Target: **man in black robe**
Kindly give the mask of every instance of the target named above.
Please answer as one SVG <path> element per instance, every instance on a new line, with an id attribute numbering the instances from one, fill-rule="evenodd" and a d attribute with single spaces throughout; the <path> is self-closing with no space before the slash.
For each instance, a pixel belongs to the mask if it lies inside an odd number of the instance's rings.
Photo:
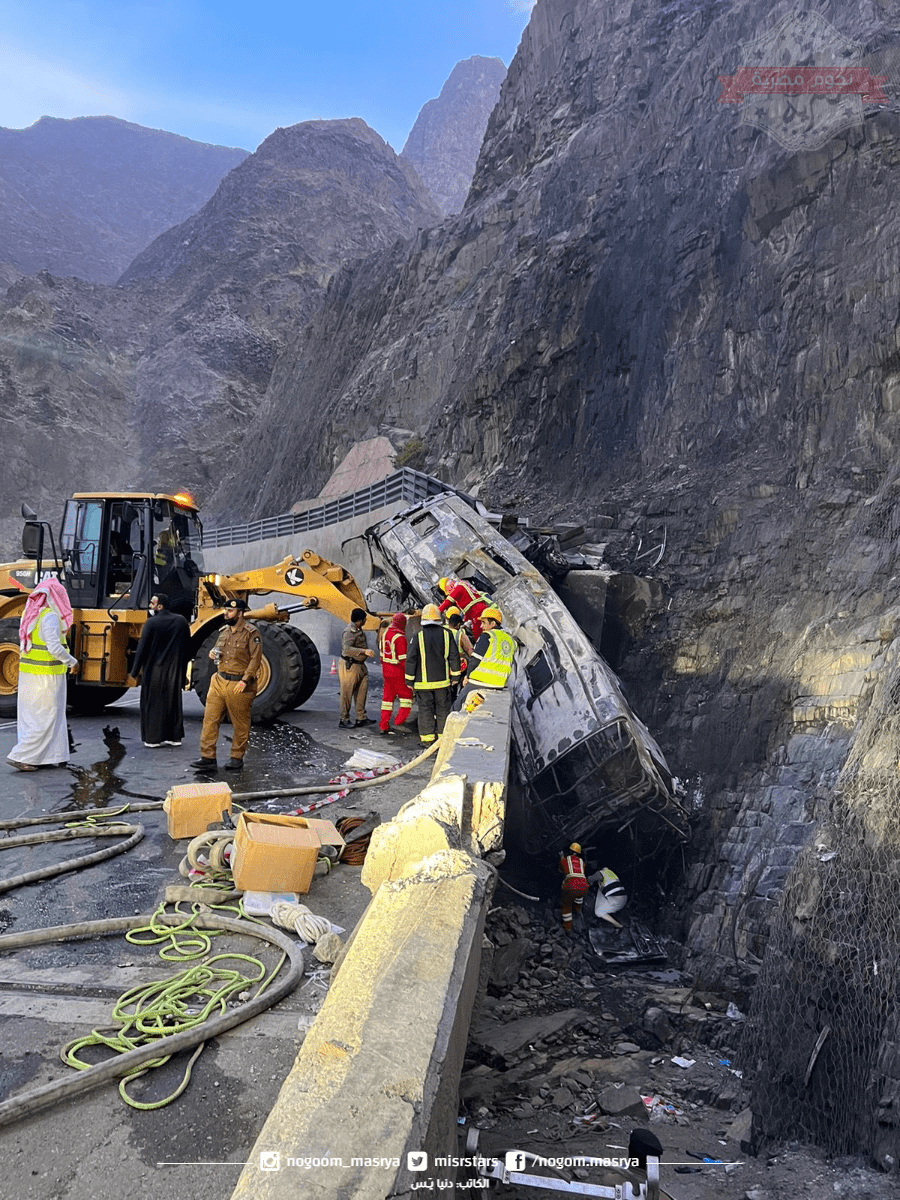
<path id="1" fill-rule="evenodd" d="M 140 711 L 141 715 L 141 737 L 146 746 L 156 748 L 164 745 L 181 746 L 184 735 L 182 698 L 187 666 L 190 659 L 190 628 L 184 616 L 171 612 L 167 596 L 156 594 L 150 600 L 151 617 L 145 624 L 134 658 L 131 674 L 141 685 Z"/>

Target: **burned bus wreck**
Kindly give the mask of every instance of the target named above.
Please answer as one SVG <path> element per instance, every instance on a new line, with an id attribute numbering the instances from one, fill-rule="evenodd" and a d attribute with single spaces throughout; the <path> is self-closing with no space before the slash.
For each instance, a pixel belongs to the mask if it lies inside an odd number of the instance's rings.
<path id="1" fill-rule="evenodd" d="M 516 766 L 524 793 L 527 823 L 543 839 L 587 839 L 595 830 L 687 838 L 688 816 L 674 796 L 672 777 L 660 749 L 627 704 L 616 677 L 572 617 L 543 575 L 480 514 L 456 494 L 446 493 L 402 512 L 366 531 L 375 566 L 385 572 L 377 588 L 388 593 L 395 607 L 435 600 L 437 580 L 445 575 L 472 581 L 498 605 L 504 614 L 504 627 L 520 644 L 510 684 L 513 691 L 512 727 Z"/>

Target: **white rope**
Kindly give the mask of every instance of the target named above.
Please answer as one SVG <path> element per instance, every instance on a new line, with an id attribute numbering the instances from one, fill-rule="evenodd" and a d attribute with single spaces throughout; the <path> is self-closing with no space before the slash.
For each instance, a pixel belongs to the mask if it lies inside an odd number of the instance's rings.
<path id="1" fill-rule="evenodd" d="M 314 915 L 306 906 L 286 901 L 276 901 L 272 906 L 270 914 L 271 920 L 279 927 L 295 931 L 305 941 L 314 945 L 323 935 L 331 932 L 331 922 L 326 918 Z"/>

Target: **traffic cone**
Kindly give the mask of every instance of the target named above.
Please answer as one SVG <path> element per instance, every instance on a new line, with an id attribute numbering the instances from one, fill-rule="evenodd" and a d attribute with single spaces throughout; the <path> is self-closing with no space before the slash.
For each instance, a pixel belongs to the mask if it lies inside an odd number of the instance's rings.
<path id="1" fill-rule="evenodd" d="M 330 673 L 332 676 L 337 674 L 336 659 L 333 658 Z"/>

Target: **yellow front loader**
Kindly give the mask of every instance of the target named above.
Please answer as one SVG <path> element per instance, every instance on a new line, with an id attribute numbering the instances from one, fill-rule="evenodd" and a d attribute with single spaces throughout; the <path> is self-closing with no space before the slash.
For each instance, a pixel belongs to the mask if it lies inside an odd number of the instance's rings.
<path id="1" fill-rule="evenodd" d="M 23 560 L 0 566 L 0 715 L 14 715 L 18 688 L 19 622 L 29 593 L 46 575 L 58 575 L 66 589 L 74 614 L 69 647 L 80 663 L 79 675 L 69 680 L 69 700 L 76 712 L 96 712 L 120 697 L 135 683 L 129 672 L 152 594 L 165 593 L 173 611 L 181 612 L 190 623 L 193 655 L 192 686 L 205 702 L 213 667 L 208 654 L 223 624 L 223 604 L 230 598 L 244 598 L 251 605 L 247 617 L 257 623 L 263 638 L 263 659 L 252 717 L 266 722 L 310 699 L 322 673 L 318 651 L 308 635 L 288 623 L 290 613 L 302 609 L 323 609 L 345 624 L 354 608 L 366 609 L 365 599 L 351 574 L 307 549 L 299 559 L 288 557 L 278 564 L 228 576 L 204 573 L 202 559 L 202 528 L 194 501 L 185 494 L 139 493 L 80 493 L 67 501 L 58 542 L 50 526 L 24 505 Z M 280 593 L 296 602 L 280 608 L 273 603 L 254 609 L 251 597 Z M 365 628 L 377 630 L 379 618 L 369 615 Z"/>

